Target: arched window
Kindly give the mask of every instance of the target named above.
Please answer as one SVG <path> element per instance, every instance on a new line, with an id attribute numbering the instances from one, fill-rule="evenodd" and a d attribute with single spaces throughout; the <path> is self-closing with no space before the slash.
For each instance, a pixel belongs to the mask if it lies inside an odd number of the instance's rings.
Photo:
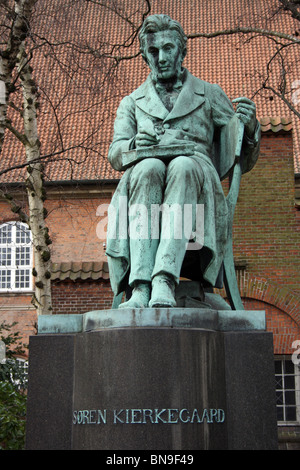
<path id="1" fill-rule="evenodd" d="M 0 226 L 0 291 L 25 291 L 32 290 L 32 239 L 31 232 L 26 224 L 18 222 L 9 222 Z"/>

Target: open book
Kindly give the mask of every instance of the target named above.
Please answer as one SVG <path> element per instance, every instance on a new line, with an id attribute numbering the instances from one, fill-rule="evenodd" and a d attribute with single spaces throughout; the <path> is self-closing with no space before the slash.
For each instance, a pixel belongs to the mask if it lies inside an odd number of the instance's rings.
<path id="1" fill-rule="evenodd" d="M 158 158 L 165 161 L 169 161 L 178 156 L 190 156 L 194 154 L 194 149 L 195 147 L 193 143 L 179 143 L 181 144 L 165 145 L 158 145 L 146 147 L 143 147 L 124 152 L 122 154 L 122 169 L 124 170 L 142 160 L 146 158 Z"/>

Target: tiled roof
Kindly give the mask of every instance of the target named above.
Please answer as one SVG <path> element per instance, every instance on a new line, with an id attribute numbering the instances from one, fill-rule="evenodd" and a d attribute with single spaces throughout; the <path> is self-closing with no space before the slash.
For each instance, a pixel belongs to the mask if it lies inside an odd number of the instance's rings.
<path id="1" fill-rule="evenodd" d="M 79 57 L 67 45 L 54 48 L 37 49 L 32 64 L 41 94 L 41 109 L 39 113 L 39 131 L 42 155 L 61 151 L 61 141 L 55 122 L 60 121 L 64 148 L 73 148 L 63 154 L 59 154 L 57 161 L 46 165 L 45 172 L 46 178 L 53 181 L 118 179 L 121 175 L 110 167 L 106 157 L 113 130 L 113 124 L 117 107 L 122 97 L 134 90 L 145 80 L 149 71 L 141 56 L 120 62 L 116 70 L 116 62 L 107 59 L 103 61 L 85 53 Z M 300 174 L 300 126 L 299 121 L 281 99 L 265 88 L 262 93 L 256 94 L 264 81 L 267 62 L 276 50 L 276 43 L 259 36 L 249 40 L 250 35 L 233 35 L 207 39 L 189 39 L 188 51 L 184 64 L 194 75 L 213 83 L 218 83 L 231 99 L 240 96 L 246 96 L 256 101 L 257 115 L 262 124 L 262 131 L 293 131 L 295 160 L 295 172 Z M 165 13 L 181 22 L 187 35 L 197 32 L 211 32 L 237 26 L 253 26 L 293 34 L 299 30 L 299 23 L 286 13 L 279 16 L 272 14 L 278 0 L 184 0 L 152 0 L 152 13 Z M 41 0 L 36 6 L 42 10 L 33 29 L 56 43 L 77 40 L 79 44 L 95 49 L 108 52 L 108 44 L 122 43 L 130 32 L 130 27 L 125 25 L 122 14 L 114 15 L 111 10 L 100 10 L 96 2 L 48 2 Z M 298 79 L 299 45 L 284 49 L 271 66 L 272 85 L 276 88 L 280 77 L 279 58 L 285 59 L 288 63 L 286 79 L 291 98 L 293 97 L 291 87 Z M 7 138 L 0 163 L 0 169 L 24 162 L 24 149 L 14 140 Z M 140 18 L 146 1 L 124 0 L 121 4 L 130 21 L 137 22 Z M 17 169 L 0 177 L 0 182 L 24 181 L 25 169 Z M 115 51 L 116 54 L 135 55 L 138 50 L 137 38 L 131 46 Z M 76 144 L 85 140 L 91 150 L 87 153 L 83 146 L 76 149 Z M 64 5 L 65 12 L 55 16 L 55 9 L 58 4 Z M 51 105 L 46 105 L 45 94 L 51 98 Z M 72 74 L 79 71 L 77 75 L 72 80 Z M 67 67 L 68 61 L 72 68 Z"/>
<path id="2" fill-rule="evenodd" d="M 103 261 L 99 262 L 93 261 L 95 262 L 68 262 L 52 263 L 51 270 L 51 280 L 56 281 L 73 280 L 71 281 L 80 280 L 97 280 L 101 279 L 108 280 L 109 278 L 109 272 L 108 265 L 107 261 Z M 242 260 L 234 259 L 235 270 L 244 270 L 246 267 L 246 260 L 242 259 Z"/>
<path id="3" fill-rule="evenodd" d="M 282 130 L 287 132 L 291 131 L 293 126 L 292 119 L 290 118 L 282 118 L 278 116 L 279 117 L 272 117 L 274 118 L 266 117 L 260 119 L 260 121 L 262 132 L 272 131 L 274 132 L 278 132 Z"/>
<path id="4" fill-rule="evenodd" d="M 75 281 L 76 280 L 85 280 L 90 279 L 94 280 L 103 279 L 109 279 L 108 264 L 104 261 L 102 262 L 71 262 L 53 263 L 51 269 L 52 273 L 51 278 L 52 281 L 62 281 L 68 279 Z"/>

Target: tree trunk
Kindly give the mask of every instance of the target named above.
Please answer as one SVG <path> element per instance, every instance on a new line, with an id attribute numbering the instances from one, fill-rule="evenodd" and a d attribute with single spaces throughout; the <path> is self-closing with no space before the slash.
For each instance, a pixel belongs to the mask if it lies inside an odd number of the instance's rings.
<path id="1" fill-rule="evenodd" d="M 28 63 L 27 55 L 23 46 L 20 51 L 20 59 L 19 66 L 24 102 L 24 115 L 23 113 L 26 157 L 28 163 L 27 170 L 26 188 L 28 196 L 29 215 L 28 220 L 28 224 L 32 233 L 34 256 L 34 265 L 33 274 L 35 278 L 35 292 L 33 303 L 37 310 L 38 315 L 48 314 L 52 314 L 51 297 L 51 257 L 49 246 L 51 242 L 45 222 L 46 212 L 44 207 L 45 193 L 43 182 L 43 163 L 35 161 L 40 157 L 40 142 L 38 138 L 37 119 L 37 88 L 35 82 L 32 77 L 32 70 Z"/>
<path id="2" fill-rule="evenodd" d="M 3 99 L 0 100 L 0 153 L 2 149 L 4 138 L 4 133 L 7 126 L 7 105 L 10 94 L 14 92 L 14 85 L 12 81 L 12 73 L 15 67 L 20 50 L 27 36 L 29 29 L 29 21 L 34 6 L 37 0 L 20 0 L 14 2 L 14 8 L 12 12 L 12 19 L 11 32 L 9 36 L 6 49 L 0 52 L 0 75 L 1 87 L 4 92 Z"/>
<path id="3" fill-rule="evenodd" d="M 32 233 L 34 257 L 35 292 L 33 302 L 37 310 L 38 315 L 52 313 L 51 300 L 51 267 L 49 246 L 51 242 L 45 222 L 45 215 L 44 203 L 45 195 L 43 185 L 43 165 L 38 162 L 30 164 L 34 160 L 40 157 L 40 143 L 38 138 L 37 121 L 37 88 L 32 76 L 32 72 L 25 49 L 25 42 L 30 32 L 30 19 L 36 0 L 18 0 L 13 3 L 11 31 L 8 40 L 6 50 L 0 52 L 0 74 L 1 86 L 4 91 L 4 96 L 0 103 L 0 151 L 1 153 L 5 129 L 8 128 L 24 145 L 28 164 L 27 171 L 26 188 L 28 196 L 29 215 L 23 214 L 22 220 L 26 220 Z M 13 72 L 16 68 L 22 85 L 24 108 L 23 116 L 24 126 L 24 133 L 20 133 L 17 129 L 13 127 L 7 118 L 7 108 L 10 95 L 14 93 Z M 15 205 L 14 201 L 10 201 L 11 206 Z"/>

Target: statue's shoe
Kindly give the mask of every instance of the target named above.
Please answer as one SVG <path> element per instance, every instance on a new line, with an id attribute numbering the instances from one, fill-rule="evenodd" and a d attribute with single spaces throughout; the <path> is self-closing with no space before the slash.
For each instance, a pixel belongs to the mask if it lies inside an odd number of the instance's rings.
<path id="1" fill-rule="evenodd" d="M 134 287 L 131 298 L 127 301 L 119 305 L 119 309 L 130 308 L 144 308 L 148 307 L 150 296 L 151 287 L 150 283 L 139 283 Z"/>
<path id="2" fill-rule="evenodd" d="M 158 275 L 153 278 L 152 285 L 152 292 L 151 299 L 149 303 L 150 308 L 159 308 L 176 307 L 175 292 L 175 283 L 173 279 L 169 276 L 162 274 L 163 275 Z"/>

